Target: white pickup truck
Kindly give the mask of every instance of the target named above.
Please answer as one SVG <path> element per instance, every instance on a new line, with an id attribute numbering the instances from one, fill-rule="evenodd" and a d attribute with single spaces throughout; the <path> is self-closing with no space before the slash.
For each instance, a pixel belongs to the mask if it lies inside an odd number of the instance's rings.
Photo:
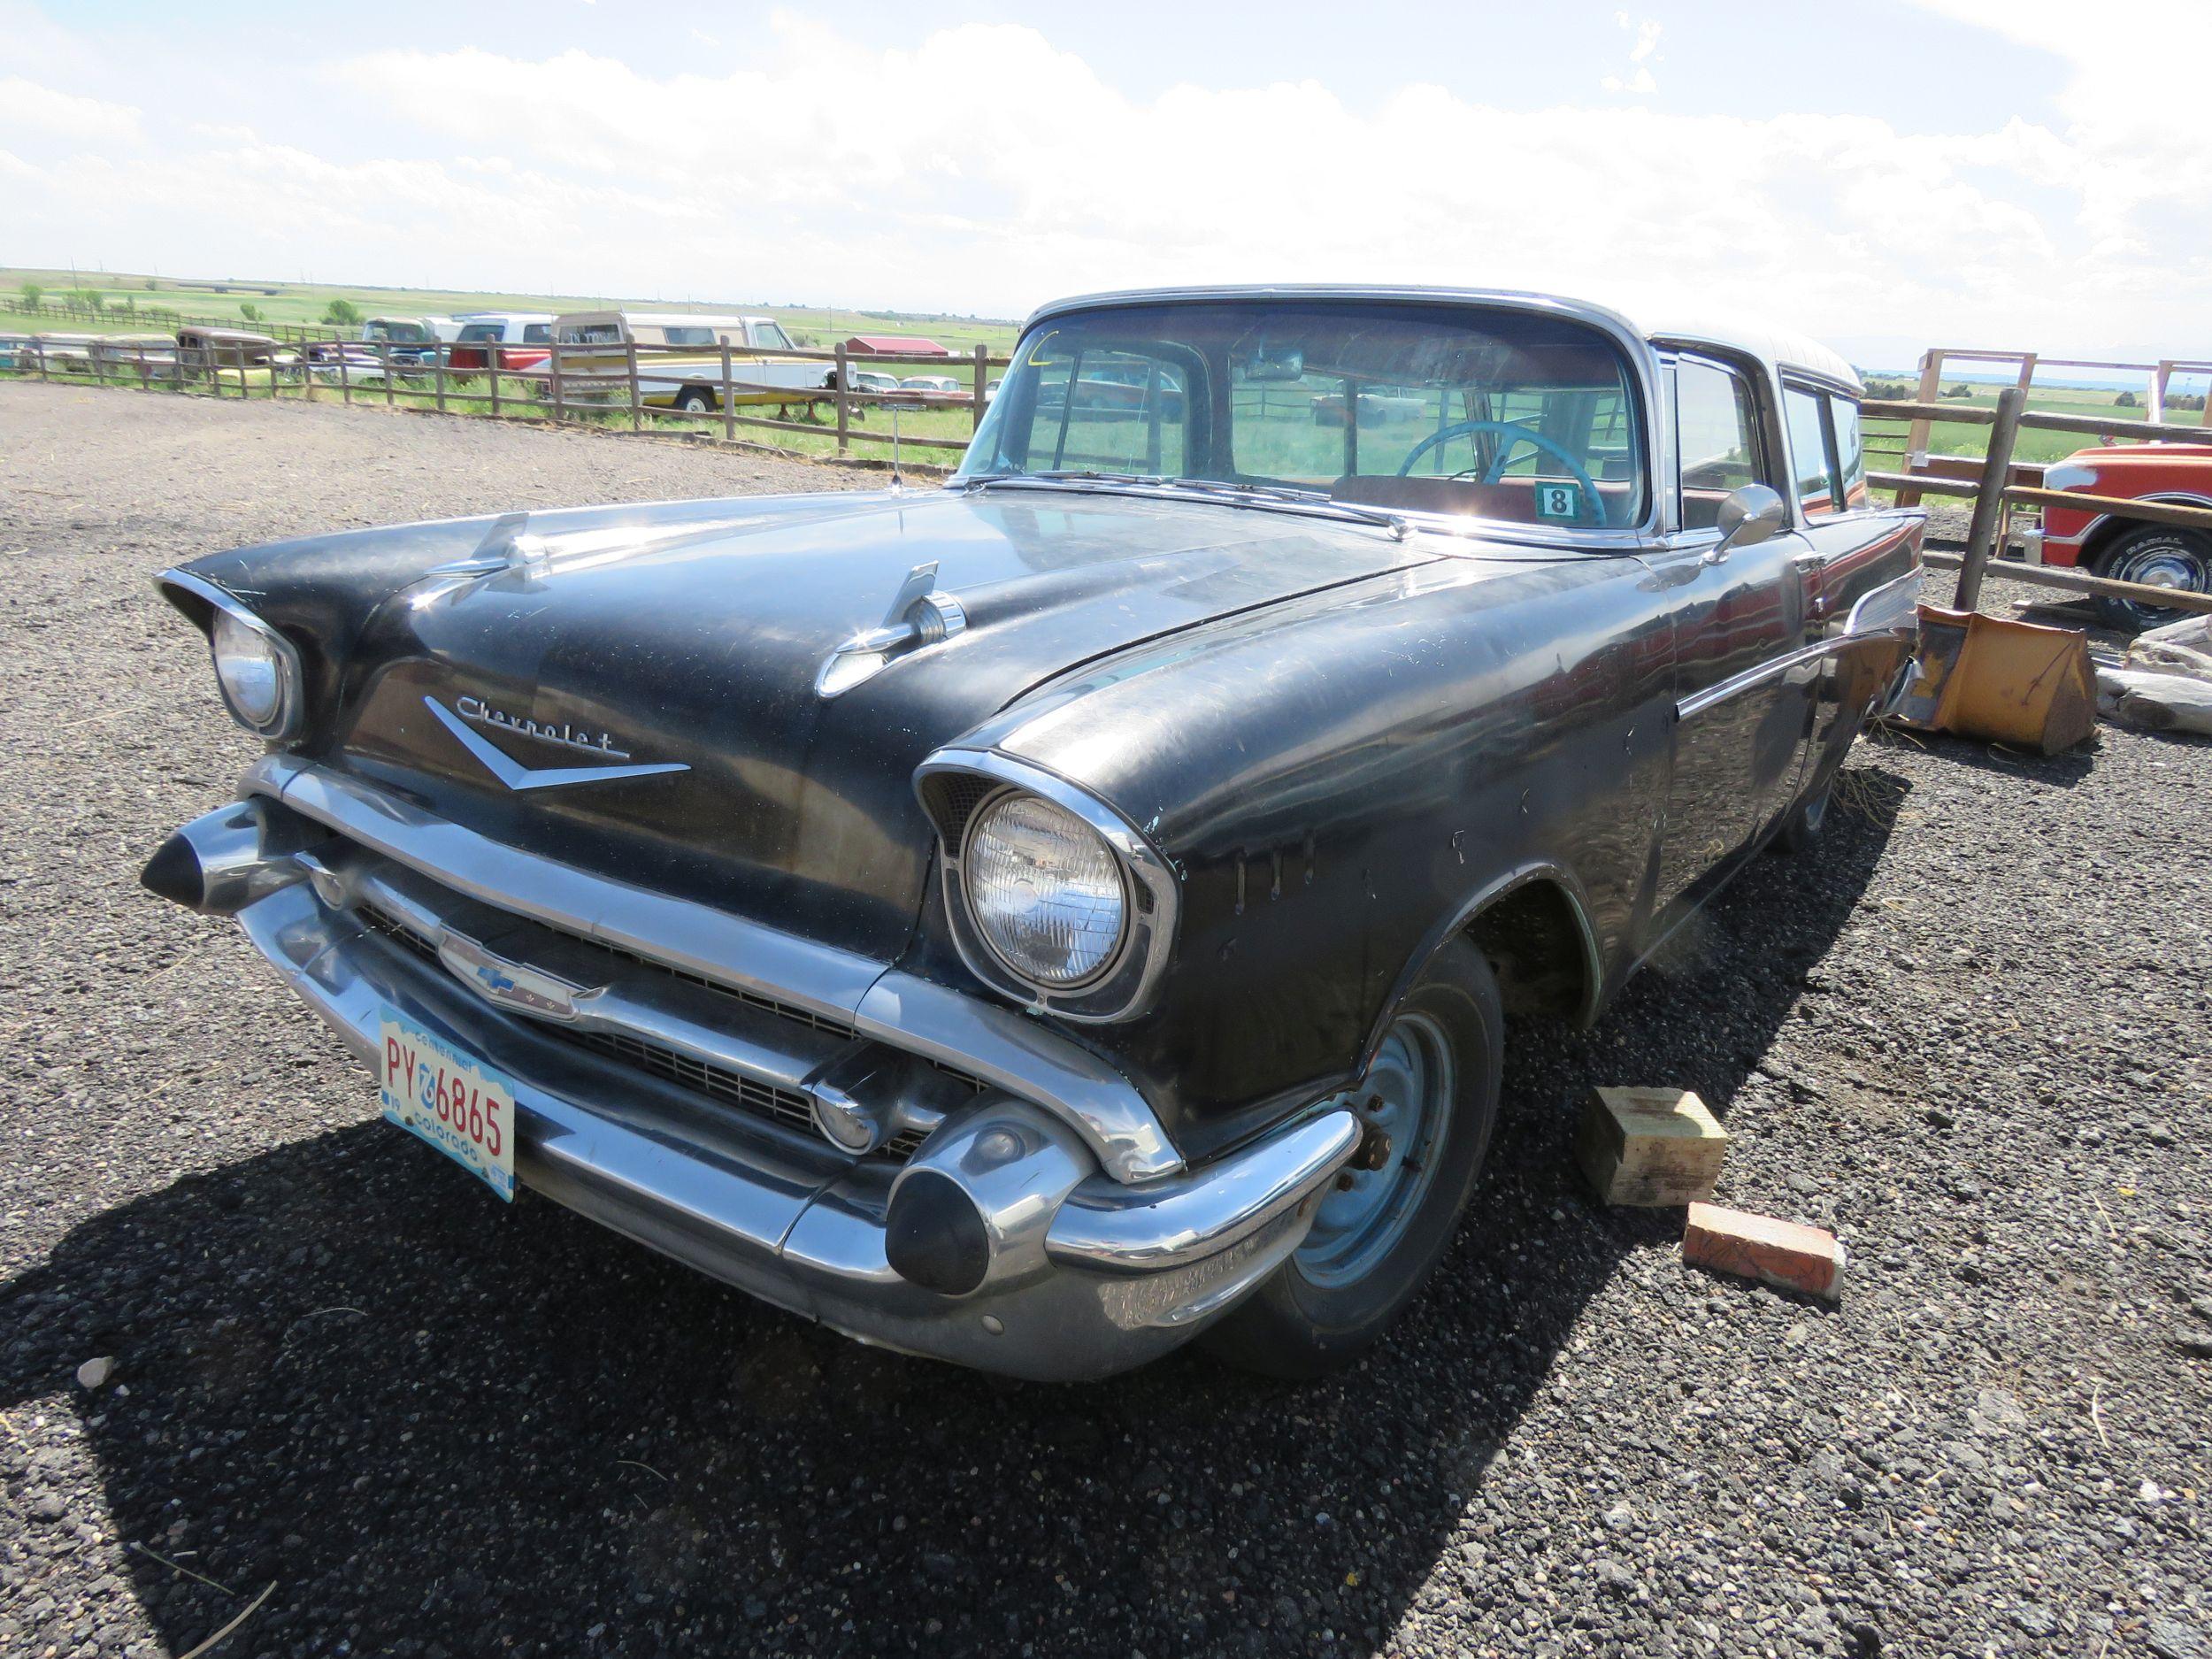
<path id="1" fill-rule="evenodd" d="M 554 332 L 564 402 L 627 401 L 630 348 L 637 349 L 639 399 L 647 405 L 696 411 L 718 411 L 722 406 L 722 347 L 729 345 L 732 405 L 788 403 L 831 388 L 833 365 L 795 355 L 797 349 L 777 320 L 767 317 L 606 311 L 566 314 L 555 319 Z"/>

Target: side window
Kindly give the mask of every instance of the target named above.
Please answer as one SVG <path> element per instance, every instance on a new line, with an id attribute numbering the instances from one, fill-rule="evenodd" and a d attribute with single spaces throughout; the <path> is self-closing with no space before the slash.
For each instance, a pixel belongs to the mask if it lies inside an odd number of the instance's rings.
<path id="1" fill-rule="evenodd" d="M 752 326 L 753 342 L 756 346 L 765 349 L 787 349 L 791 348 L 791 342 L 780 326 L 772 321 Z"/>
<path id="2" fill-rule="evenodd" d="M 1810 517 L 1828 516 L 1840 511 L 1843 493 L 1837 482 L 1831 449 L 1827 399 L 1816 393 L 1786 385 L 1783 396 L 1785 419 L 1792 456 L 1794 488 L 1804 511 Z"/>
<path id="3" fill-rule="evenodd" d="M 460 329 L 457 337 L 457 342 L 465 342 L 498 340 L 502 332 L 500 325 L 493 323 L 472 323 L 465 326 Z"/>
<path id="4" fill-rule="evenodd" d="M 1678 364 L 1675 375 L 1677 449 L 1679 463 L 1682 526 L 1691 530 L 1715 528 L 1721 501 L 1734 489 L 1762 481 L 1755 406 L 1749 385 L 1741 375 L 1716 365 L 1686 358 Z"/>
<path id="5" fill-rule="evenodd" d="M 525 325 L 522 339 L 524 343 L 548 343 L 550 340 L 550 326 L 547 324 L 533 323 Z"/>
<path id="6" fill-rule="evenodd" d="M 1829 399 L 1846 505 L 1849 510 L 1863 510 L 1870 504 L 1866 479 L 1865 459 L 1859 405 L 1855 401 L 1838 395 Z"/>

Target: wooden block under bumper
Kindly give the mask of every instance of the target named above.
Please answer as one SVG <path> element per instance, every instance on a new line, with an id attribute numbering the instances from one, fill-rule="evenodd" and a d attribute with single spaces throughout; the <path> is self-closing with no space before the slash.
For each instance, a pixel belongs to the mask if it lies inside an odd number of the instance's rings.
<path id="1" fill-rule="evenodd" d="M 1755 1279 L 1782 1288 L 1832 1300 L 1839 1297 L 1847 1255 L 1844 1245 L 1827 1231 L 1700 1202 L 1690 1203 L 1682 1248 L 1685 1263 Z"/>
<path id="2" fill-rule="evenodd" d="M 1709 1198 L 1720 1171 L 1729 1138 L 1695 1093 L 1674 1089 L 1594 1087 L 1586 1098 L 1575 1143 L 1575 1157 L 1601 1200 L 1611 1205 L 1672 1206 Z"/>

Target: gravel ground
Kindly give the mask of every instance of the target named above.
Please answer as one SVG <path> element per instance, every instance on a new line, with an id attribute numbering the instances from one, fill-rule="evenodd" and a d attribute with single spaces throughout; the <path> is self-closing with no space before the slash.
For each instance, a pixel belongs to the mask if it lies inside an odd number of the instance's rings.
<path id="1" fill-rule="evenodd" d="M 1095 1387 L 1021 1386 L 863 1348 L 731 1294 L 538 1201 L 506 1208 L 377 1118 L 366 1082 L 230 930 L 143 895 L 134 872 L 168 828 L 218 802 L 251 748 L 219 711 L 198 643 L 148 588 L 148 572 L 223 545 L 329 526 L 542 503 L 845 484 L 856 475 L 666 444 L 383 414 L 0 385 L 9 575 L 0 740 L 17 757 L 0 858 L 0 1654 L 181 1654 L 262 1600 L 221 1652 L 267 1655 L 698 1653 L 2000 1654 L 2212 1655 L 2212 1181 L 2207 747 L 2108 730 L 2092 749 L 2050 760 L 1894 738 L 1862 745 L 1817 856 L 1763 858 L 1594 1032 L 1517 1031 L 1502 1136 L 1469 1225 L 1400 1334 L 1348 1375 L 1305 1388 L 1255 1381 L 1192 1354 Z M 1606 1213 L 1587 1199 L 1566 1157 L 1578 1090 L 1596 1080 L 1694 1086 L 1735 1133 L 1723 1200 L 1836 1228 L 1855 1253 L 1847 1296 L 1833 1310 L 1682 1268 L 1678 1212 Z M 96 1356 L 116 1361 L 104 1387 L 74 1380 Z"/>

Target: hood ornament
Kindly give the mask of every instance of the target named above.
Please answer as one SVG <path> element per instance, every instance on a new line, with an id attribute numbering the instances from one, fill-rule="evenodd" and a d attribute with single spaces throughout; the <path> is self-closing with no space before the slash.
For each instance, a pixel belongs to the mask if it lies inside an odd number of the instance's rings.
<path id="1" fill-rule="evenodd" d="M 865 681 L 898 657 L 922 647 L 937 644 L 964 631 L 968 624 L 964 609 L 956 596 L 936 589 L 937 561 L 915 565 L 903 580 L 879 626 L 857 634 L 837 645 L 818 670 L 816 688 L 818 697 L 830 699 Z"/>
<path id="2" fill-rule="evenodd" d="M 671 763 L 531 768 L 518 763 L 467 725 L 462 717 L 589 753 L 626 756 L 626 752 L 613 748 L 611 734 L 602 733 L 595 740 L 565 725 L 555 727 L 504 714 L 473 697 L 460 698 L 461 714 L 457 714 L 431 696 L 422 698 L 426 706 L 469 752 L 510 790 L 521 791 L 572 786 L 689 771 L 687 764 Z"/>

